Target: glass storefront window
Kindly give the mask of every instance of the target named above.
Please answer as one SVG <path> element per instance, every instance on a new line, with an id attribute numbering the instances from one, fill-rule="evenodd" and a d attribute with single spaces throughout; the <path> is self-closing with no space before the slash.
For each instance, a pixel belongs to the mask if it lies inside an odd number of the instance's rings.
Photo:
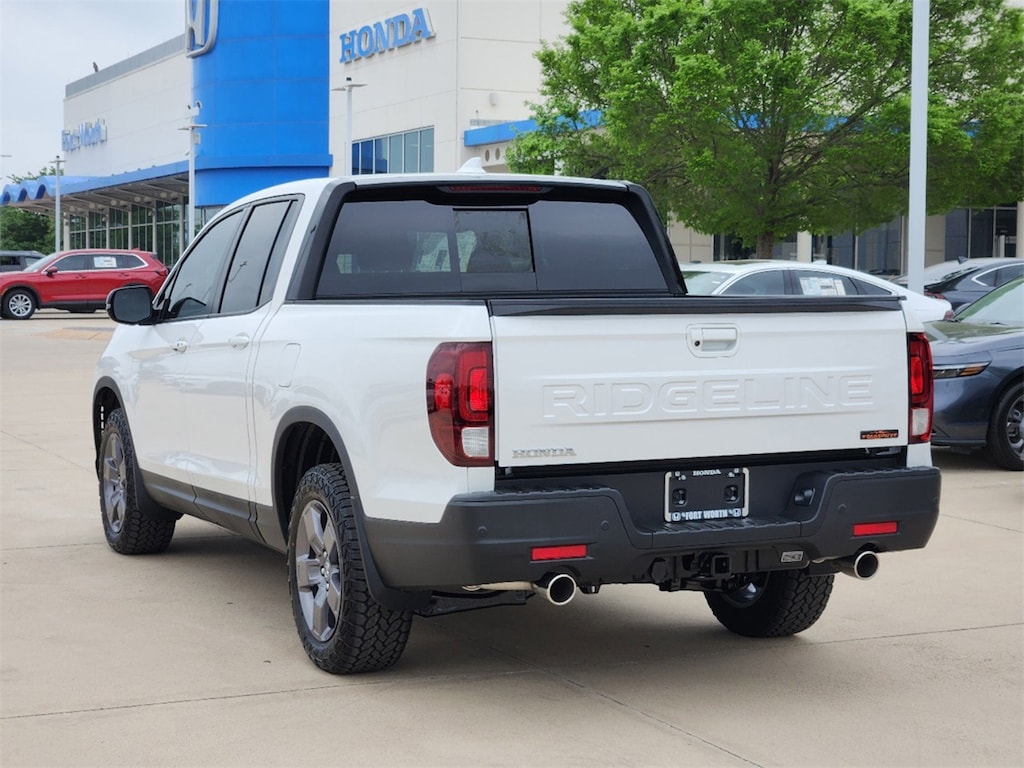
<path id="1" fill-rule="evenodd" d="M 857 248 L 856 269 L 872 274 L 883 275 L 897 275 L 901 273 L 903 219 L 899 218 L 891 222 L 865 231 L 857 237 Z"/>
<path id="2" fill-rule="evenodd" d="M 108 247 L 107 236 L 107 215 L 102 212 L 90 212 L 88 215 L 88 246 L 94 248 L 101 248 Z"/>
<path id="3" fill-rule="evenodd" d="M 61 246 L 65 249 L 75 249 L 87 247 L 88 240 L 87 229 L 87 222 L 86 217 L 74 215 L 68 216 L 68 242 Z"/>
<path id="4" fill-rule="evenodd" d="M 131 237 L 132 247 L 147 251 L 153 251 L 154 234 L 153 229 L 153 209 L 137 205 L 132 205 L 131 210 Z"/>
<path id="5" fill-rule="evenodd" d="M 434 129 L 431 127 L 352 143 L 352 175 L 376 173 L 401 173 L 432 172 L 434 168 Z"/>
<path id="6" fill-rule="evenodd" d="M 175 204 L 157 205 L 155 215 L 156 221 L 154 250 L 161 261 L 168 265 L 173 265 L 180 256 L 181 248 L 182 206 Z"/>
<path id="7" fill-rule="evenodd" d="M 129 248 L 129 211 L 121 209 L 112 209 L 109 214 L 109 231 L 107 247 L 114 248 L 125 249 Z"/>

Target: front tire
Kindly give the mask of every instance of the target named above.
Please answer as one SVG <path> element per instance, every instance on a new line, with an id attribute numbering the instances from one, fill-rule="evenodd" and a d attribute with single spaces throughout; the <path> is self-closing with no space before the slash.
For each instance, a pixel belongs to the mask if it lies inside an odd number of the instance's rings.
<path id="1" fill-rule="evenodd" d="M 412 622 L 412 613 L 387 609 L 373 598 L 367 584 L 351 497 L 343 468 L 338 464 L 325 464 L 311 468 L 300 481 L 291 510 L 288 550 L 289 587 L 293 615 L 299 636 L 309 657 L 319 667 L 334 675 L 383 670 L 397 662 L 405 648 Z"/>
<path id="2" fill-rule="evenodd" d="M 827 605 L 833 587 L 834 575 L 810 576 L 803 569 L 750 574 L 737 578 L 727 591 L 705 593 L 707 603 L 720 623 L 734 633 L 749 637 L 778 637 L 789 636 L 806 630 L 818 620 Z"/>
<path id="3" fill-rule="evenodd" d="M 156 554 L 167 549 L 174 534 L 175 520 L 158 520 L 146 516 L 139 510 L 134 482 L 136 463 L 132 439 L 127 419 L 122 409 L 112 410 L 106 421 L 100 441 L 99 488 L 102 521 L 106 540 L 114 551 L 125 555 Z"/>
<path id="4" fill-rule="evenodd" d="M 988 450 L 994 461 L 1003 468 L 1015 471 L 1024 471 L 1024 435 L 1022 435 L 1022 420 L 1024 420 L 1024 383 L 1018 383 L 1005 392 L 994 409 L 988 433 Z"/>
<path id="5" fill-rule="evenodd" d="M 2 308 L 3 316 L 9 319 L 18 320 L 27 320 L 33 315 L 36 309 L 36 300 L 34 295 L 28 290 L 18 288 L 10 291 L 4 296 Z"/>

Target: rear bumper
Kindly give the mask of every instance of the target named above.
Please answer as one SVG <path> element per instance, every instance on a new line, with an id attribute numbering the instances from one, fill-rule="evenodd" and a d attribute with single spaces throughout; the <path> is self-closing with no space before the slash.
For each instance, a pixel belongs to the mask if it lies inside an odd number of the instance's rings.
<path id="1" fill-rule="evenodd" d="M 940 474 L 934 467 L 849 471 L 804 471 L 779 496 L 778 509 L 768 512 L 752 503 L 750 518 L 682 523 L 664 523 L 661 509 L 630 509 L 622 490 L 589 482 L 576 487 L 541 488 L 460 495 L 451 500 L 439 524 L 421 524 L 365 518 L 366 543 L 385 586 L 405 590 L 434 590 L 509 581 L 536 581 L 553 572 L 569 572 L 583 585 L 713 579 L 734 573 L 804 567 L 817 560 L 847 557 L 863 549 L 885 552 L 921 548 L 927 543 L 939 516 Z M 586 544 L 586 557 L 561 560 L 532 560 L 533 547 Z M 897 533 L 854 537 L 854 524 L 897 521 Z M 714 560 L 716 571 L 705 574 L 703 562 Z"/>

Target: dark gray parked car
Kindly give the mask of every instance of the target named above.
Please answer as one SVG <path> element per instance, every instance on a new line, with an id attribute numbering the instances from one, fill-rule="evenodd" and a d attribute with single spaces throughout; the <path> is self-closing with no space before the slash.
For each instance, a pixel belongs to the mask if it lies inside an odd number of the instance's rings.
<path id="1" fill-rule="evenodd" d="M 44 254 L 33 250 L 2 250 L 0 253 L 0 272 L 20 271 L 34 264 L 44 257 Z"/>
<path id="2" fill-rule="evenodd" d="M 925 286 L 925 294 L 948 300 L 954 311 L 978 299 L 997 288 L 1024 274 L 1024 261 L 1013 257 L 983 264 L 979 260 L 974 262 L 969 260 L 963 264 L 963 268 L 938 281 Z"/>
<path id="3" fill-rule="evenodd" d="M 1024 437 L 1021 430 L 1024 417 L 1024 278 L 1018 278 L 988 294 L 956 314 L 953 320 L 925 324 L 932 348 L 934 377 L 934 415 L 932 445 L 966 449 L 986 448 L 996 463 L 1005 468 L 1019 471 L 1024 470 Z"/>

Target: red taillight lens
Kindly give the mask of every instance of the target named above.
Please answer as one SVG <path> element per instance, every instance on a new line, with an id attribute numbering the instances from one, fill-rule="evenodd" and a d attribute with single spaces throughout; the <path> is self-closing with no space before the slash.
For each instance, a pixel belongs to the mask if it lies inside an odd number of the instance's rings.
<path id="1" fill-rule="evenodd" d="M 464 350 L 460 353 L 458 363 L 458 380 L 464 384 L 460 401 L 460 410 L 463 420 L 475 422 L 487 421 L 489 417 L 490 393 L 490 349 L 488 344 L 487 349 L 474 349 Z"/>
<path id="2" fill-rule="evenodd" d="M 562 559 L 575 559 L 587 557 L 587 545 L 583 544 L 577 545 L 547 546 L 537 547 L 533 547 L 531 551 L 531 561 L 540 561 Z"/>
<path id="3" fill-rule="evenodd" d="M 454 381 L 452 375 L 444 373 L 439 375 L 434 383 L 433 393 L 435 409 L 442 410 L 450 410 L 452 406 L 452 397 L 454 389 Z"/>
<path id="4" fill-rule="evenodd" d="M 933 371 L 931 351 L 927 337 L 922 333 L 912 333 L 908 335 L 909 387 L 910 412 L 909 417 L 909 440 L 911 444 L 928 442 L 930 438 L 933 406 Z"/>
<path id="5" fill-rule="evenodd" d="M 493 371 L 491 346 L 488 342 L 443 343 L 433 353 L 428 363 L 426 378 L 426 396 L 428 419 L 431 435 L 438 448 L 448 461 L 457 466 L 490 466 L 493 462 Z"/>
<path id="6" fill-rule="evenodd" d="M 888 522 L 870 523 L 862 523 L 853 525 L 853 536 L 857 537 L 883 535 L 898 534 L 899 526 L 898 521 L 886 521 Z"/>

